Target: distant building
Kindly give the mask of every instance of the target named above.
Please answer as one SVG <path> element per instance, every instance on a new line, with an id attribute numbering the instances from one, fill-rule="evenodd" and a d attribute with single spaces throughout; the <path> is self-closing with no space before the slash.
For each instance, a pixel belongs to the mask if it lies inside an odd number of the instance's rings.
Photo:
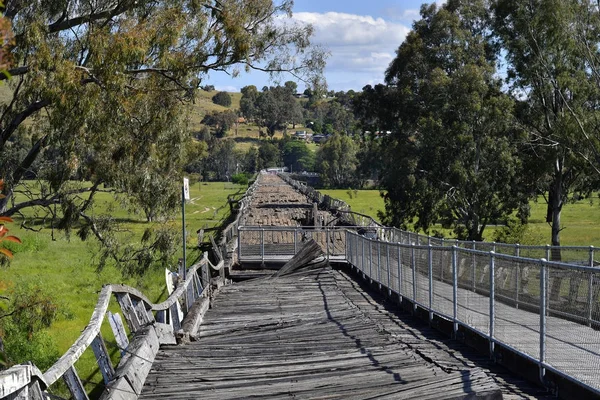
<path id="1" fill-rule="evenodd" d="M 296 131 L 293 136 L 298 139 L 305 140 L 307 139 L 307 132 L 303 130 L 301 131 Z"/>
<path id="2" fill-rule="evenodd" d="M 320 134 L 316 134 L 312 136 L 312 141 L 315 143 L 322 143 L 326 141 L 328 137 L 328 136 Z"/>

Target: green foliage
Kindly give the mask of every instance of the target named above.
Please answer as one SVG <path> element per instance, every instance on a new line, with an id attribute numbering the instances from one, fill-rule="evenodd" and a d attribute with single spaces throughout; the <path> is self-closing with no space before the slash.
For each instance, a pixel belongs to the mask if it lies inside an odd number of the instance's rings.
<path id="1" fill-rule="evenodd" d="M 358 146 L 351 138 L 345 135 L 335 134 L 325 142 L 317 151 L 317 168 L 321 175 L 321 179 L 326 186 L 332 188 L 354 187 L 358 181 L 356 173 L 358 161 L 357 156 Z"/>
<path id="2" fill-rule="evenodd" d="M 58 350 L 46 330 L 56 318 L 58 311 L 58 306 L 55 299 L 44 286 L 24 283 L 18 286 L 16 290 L 10 291 L 7 296 L 10 300 L 9 305 L 0 312 L 0 338 L 4 346 L 4 354 L 7 366 L 21 363 L 27 361 L 33 361 L 40 369 L 45 370 L 55 362 L 59 356 Z"/>
<path id="3" fill-rule="evenodd" d="M 228 111 L 220 112 L 214 111 L 211 113 L 206 115 L 201 122 L 213 128 L 214 134 L 217 138 L 221 138 L 225 136 L 228 130 L 232 128 L 236 122 L 238 117 L 236 113 L 232 111 Z"/>
<path id="4" fill-rule="evenodd" d="M 238 173 L 231 176 L 231 182 L 237 184 L 241 185 L 248 186 L 249 180 L 249 174 L 243 173 Z"/>
<path id="5" fill-rule="evenodd" d="M 269 142 L 262 141 L 258 150 L 257 170 L 267 169 L 266 168 L 279 166 L 281 161 L 281 156 L 280 151 L 277 145 Z"/>
<path id="6" fill-rule="evenodd" d="M 524 223 L 517 219 L 509 219 L 505 225 L 496 229 L 493 235 L 493 241 L 503 243 L 530 245 L 539 245 L 544 243 L 544 237 L 540 231 L 533 228 L 530 224 Z"/>
<path id="7" fill-rule="evenodd" d="M 276 130 L 285 130 L 288 124 L 295 124 L 302 121 L 302 110 L 300 105 L 296 99 L 292 86 L 287 86 L 265 87 L 259 93 L 254 86 L 248 86 L 242 89 L 242 98 L 240 102 L 241 111 L 245 117 L 254 120 L 259 126 L 267 129 L 267 133 L 272 139 Z"/>
<path id="8" fill-rule="evenodd" d="M 600 23 L 598 7 L 591 2 L 574 0 L 537 0 L 526 3 L 510 0 L 501 0 L 494 3 L 494 18 L 492 27 L 500 45 L 506 54 L 508 77 L 508 83 L 515 92 L 527 93 L 518 102 L 518 121 L 527 129 L 529 136 L 523 157 L 526 163 L 532 189 L 537 194 L 546 193 L 547 210 L 546 221 L 552 225 L 551 240 L 552 245 L 560 245 L 561 212 L 571 193 L 580 192 L 588 195 L 597 187 L 599 174 L 598 161 L 600 142 L 591 132 L 597 129 L 598 109 L 595 105 L 600 96 L 600 92 L 595 81 L 598 50 L 596 45 Z"/>
<path id="9" fill-rule="evenodd" d="M 141 0 L 123 2 L 103 1 L 92 4 L 78 2 L 60 5 L 56 2 L 10 2 L 4 11 L 15 31 L 14 64 L 10 70 L 13 100 L 0 106 L 0 177 L 6 184 L 0 204 L 0 213 L 10 216 L 34 206 L 38 217 L 67 232 L 74 227 L 81 228 L 80 237 L 94 236 L 105 246 L 114 242 L 102 239 L 110 234 L 111 224 L 91 212 L 95 200 L 103 190 L 110 190 L 126 207 L 142 209 L 150 220 L 173 211 L 178 190 L 173 183 L 180 181 L 183 165 L 190 163 L 185 152 L 191 141 L 187 112 L 207 74 L 215 69 L 237 74 L 237 68 L 259 68 L 276 74 L 288 70 L 309 81 L 319 80 L 324 67 L 325 51 L 311 44 L 312 26 L 281 23 L 281 18 L 291 17 L 293 1 L 289 0 L 230 1 L 211 6 L 192 0 L 174 0 L 169 3 Z M 222 166 L 216 166 L 217 176 L 225 175 Z M 33 178 L 39 179 L 33 186 L 25 180 Z M 127 258 L 124 253 L 113 258 Z M 85 180 L 92 184 L 73 183 Z M 0 73 L 0 80 L 8 76 Z"/>
<path id="10" fill-rule="evenodd" d="M 224 107 L 228 107 L 231 106 L 232 102 L 231 96 L 226 92 L 219 92 L 213 96 L 212 99 L 213 103 L 220 105 Z"/>
<path id="11" fill-rule="evenodd" d="M 295 172 L 306 171 L 312 171 L 315 163 L 315 155 L 308 147 L 304 141 L 288 140 L 283 142 L 282 153 L 283 164 Z"/>
<path id="12" fill-rule="evenodd" d="M 386 86 L 367 87 L 355 102 L 355 109 L 363 118 L 362 126 L 381 132 L 392 131 L 390 136 L 380 134 L 375 140 L 381 141 L 382 184 L 386 192 L 386 223 L 406 228 L 412 226 L 426 231 L 436 223 L 453 231 L 461 239 L 482 240 L 485 226 L 505 218 L 527 201 L 527 195 L 521 190 L 520 181 L 523 172 L 519 151 L 520 132 L 512 119 L 514 105 L 512 99 L 501 91 L 501 84 L 496 77 L 493 46 L 489 40 L 486 25 L 488 11 L 483 1 L 472 0 L 464 2 L 450 1 L 439 9 L 435 4 L 421 7 L 421 20 L 416 22 L 386 73 Z"/>

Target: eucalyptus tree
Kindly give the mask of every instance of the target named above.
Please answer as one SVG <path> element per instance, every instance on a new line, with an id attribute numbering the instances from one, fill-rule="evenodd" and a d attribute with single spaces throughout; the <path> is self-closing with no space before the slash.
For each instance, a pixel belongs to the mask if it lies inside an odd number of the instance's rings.
<path id="1" fill-rule="evenodd" d="M 461 1 L 451 0 L 439 8 L 435 4 L 421 6 L 421 19 L 416 22 L 386 72 L 386 87 L 372 88 L 358 99 L 357 106 L 369 125 L 392 132 L 391 136 L 378 139 L 384 141 L 382 185 L 386 192 L 386 222 L 406 227 L 412 225 L 428 232 L 435 223 L 454 230 L 459 238 L 481 241 L 487 225 L 506 218 L 527 202 L 519 187 L 521 164 L 518 153 L 519 133 L 512 125 L 513 101 L 501 91 L 501 83 L 496 77 L 496 55 L 489 39 L 488 4 L 482 0 Z M 374 110 L 370 105 L 383 106 Z"/>
<path id="2" fill-rule="evenodd" d="M 357 182 L 359 181 L 357 173 L 358 162 L 357 155 L 359 149 L 353 139 L 346 135 L 335 133 L 324 143 L 320 146 L 317 152 L 317 167 L 323 182 L 327 187 L 338 188 L 351 188 L 356 187 Z"/>
<path id="3" fill-rule="evenodd" d="M 495 0 L 494 5 L 494 28 L 499 44 L 506 54 L 508 81 L 518 102 L 519 120 L 528 135 L 528 145 L 523 155 L 529 158 L 529 176 L 534 179 L 537 192 L 543 194 L 547 204 L 546 220 L 551 226 L 551 244 L 560 246 L 561 214 L 563 205 L 574 195 L 578 198 L 591 192 L 597 179 L 592 172 L 599 171 L 599 142 L 586 134 L 597 131 L 594 127 L 598 118 L 599 85 L 592 79 L 593 69 L 582 46 L 593 43 L 593 55 L 598 54 L 597 40 L 598 26 L 586 18 L 596 7 L 586 0 L 536 0 L 524 2 L 513 0 Z M 561 260 L 560 250 L 552 251 L 553 260 Z M 585 26 L 581 25 L 583 17 L 591 24 Z"/>
<path id="4" fill-rule="evenodd" d="M 157 210 L 166 210 L 177 190 L 177 183 L 189 138 L 185 109 L 210 71 L 224 71 L 234 75 L 245 68 L 276 73 L 286 71 L 306 81 L 319 80 L 324 64 L 324 52 L 310 43 L 312 26 L 283 23 L 284 17 L 291 17 L 292 0 L 175 0 L 165 1 L 143 0 L 67 0 L 37 1 L 6 0 L 3 11 L 16 33 L 11 55 L 14 63 L 0 78 L 5 80 L 10 76 L 11 97 L 0 108 L 0 177 L 6 184 L 0 210 L 5 215 L 12 215 L 32 206 L 45 217 L 58 218 L 58 226 L 67 228 L 79 221 L 103 241 L 103 236 L 91 211 L 95 193 L 107 187 L 133 208 L 152 196 L 169 202 Z M 160 193 L 139 196 L 139 189 L 160 178 Z M 29 187 L 24 178 L 39 180 L 34 188 Z M 90 184 L 75 183 L 73 177 L 88 180 Z"/>

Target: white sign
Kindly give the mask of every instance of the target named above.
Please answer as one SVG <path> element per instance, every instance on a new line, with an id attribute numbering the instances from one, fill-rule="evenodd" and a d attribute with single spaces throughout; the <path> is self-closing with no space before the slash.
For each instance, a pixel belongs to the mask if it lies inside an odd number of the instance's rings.
<path id="1" fill-rule="evenodd" d="M 189 180 L 189 179 L 184 177 L 183 180 L 183 189 L 184 199 L 186 200 L 190 200 Z"/>

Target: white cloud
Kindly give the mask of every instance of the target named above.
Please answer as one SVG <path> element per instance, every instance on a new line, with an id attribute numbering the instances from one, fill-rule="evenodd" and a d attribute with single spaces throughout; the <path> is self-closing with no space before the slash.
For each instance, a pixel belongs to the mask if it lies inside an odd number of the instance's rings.
<path id="1" fill-rule="evenodd" d="M 329 46 L 366 45 L 389 45 L 398 46 L 404 39 L 409 30 L 405 25 L 394 23 L 381 18 L 336 12 L 320 13 L 299 12 L 294 14 L 293 19 L 304 23 L 308 23 L 314 26 L 316 33 L 315 40 Z"/>
<path id="2" fill-rule="evenodd" d="M 238 87 L 230 85 L 216 85 L 215 88 L 215 90 L 219 91 L 232 92 L 238 92 L 240 89 Z"/>
<path id="3" fill-rule="evenodd" d="M 351 80 L 358 82 L 352 86 L 358 89 L 370 82 L 379 82 L 383 80 L 385 70 L 395 56 L 395 51 L 403 41 L 410 30 L 408 26 L 403 24 L 369 16 L 334 12 L 322 13 L 299 12 L 294 14 L 293 19 L 299 22 L 312 24 L 315 29 L 315 35 L 312 42 L 323 45 L 330 51 L 331 55 L 327 63 L 326 74 L 329 86 L 335 88 L 343 84 L 348 85 L 349 79 L 342 83 L 340 74 L 356 76 Z M 358 81 L 362 79 L 362 83 Z"/>

